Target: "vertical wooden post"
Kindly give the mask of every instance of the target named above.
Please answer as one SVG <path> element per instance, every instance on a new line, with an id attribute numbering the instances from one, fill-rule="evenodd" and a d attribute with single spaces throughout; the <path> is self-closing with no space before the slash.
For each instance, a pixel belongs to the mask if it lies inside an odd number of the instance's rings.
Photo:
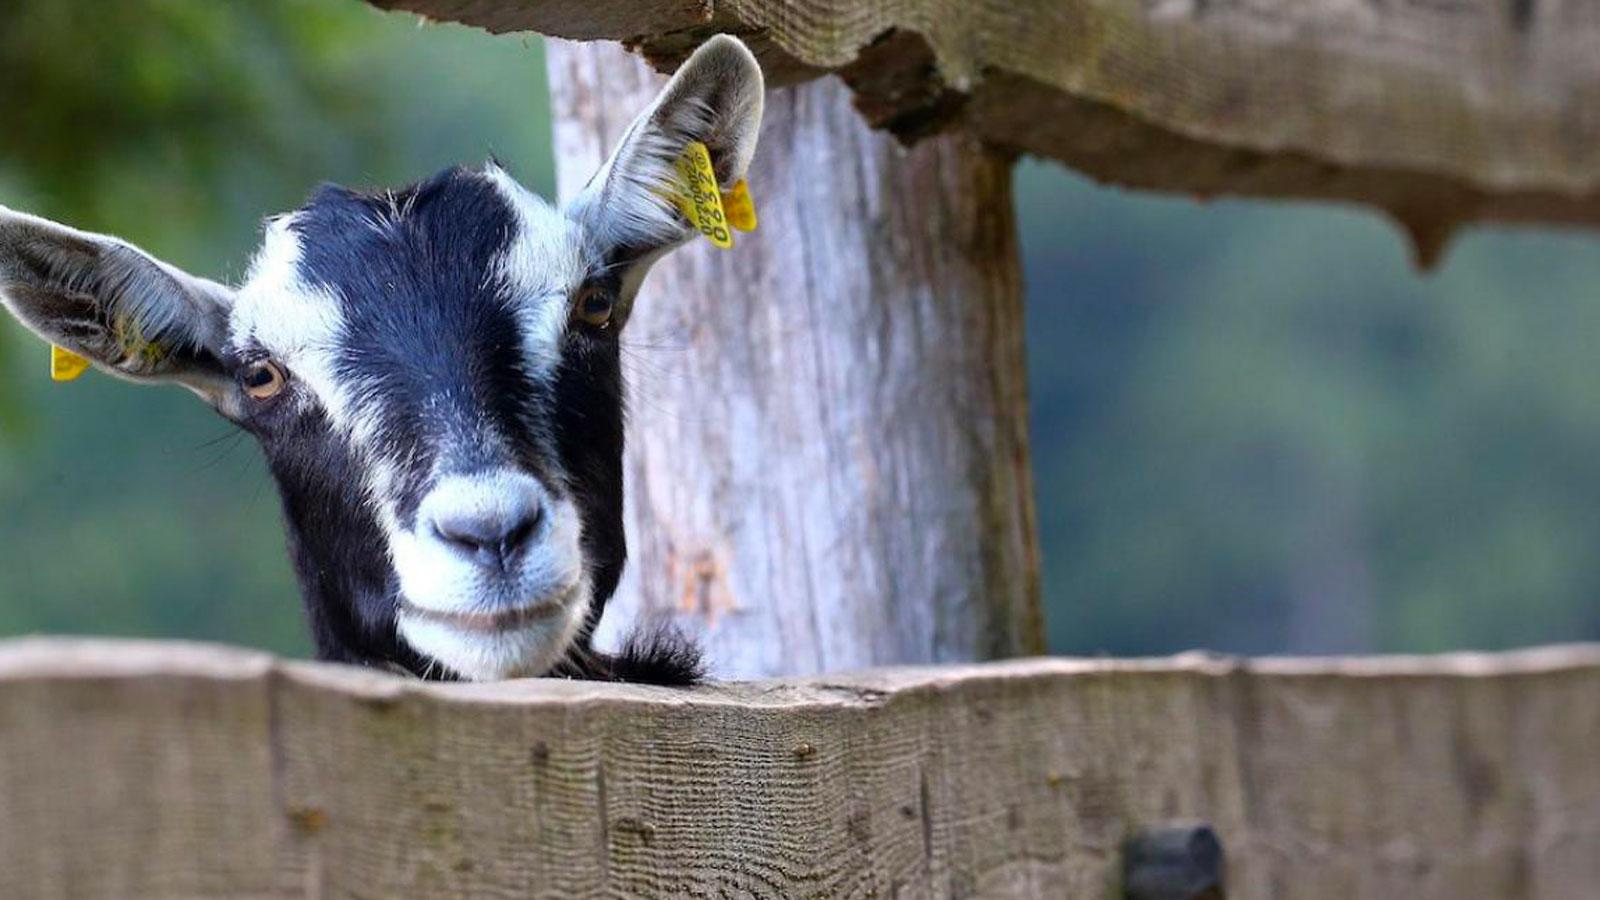
<path id="1" fill-rule="evenodd" d="M 1008 159 L 959 134 L 934 137 L 909 150 L 863 124 L 844 86 L 832 78 L 770 92 L 764 129 L 750 178 L 761 228 L 727 252 L 699 240 L 661 263 L 648 279 L 623 338 L 631 387 L 628 461 L 630 566 L 600 636 L 645 614 L 668 612 L 705 639 L 713 669 L 723 678 L 793 674 L 887 664 L 963 661 L 1042 652 L 1037 553 L 1029 456 L 1019 268 Z M 548 42 L 560 191 L 566 198 L 579 188 L 664 80 L 614 44 Z"/>

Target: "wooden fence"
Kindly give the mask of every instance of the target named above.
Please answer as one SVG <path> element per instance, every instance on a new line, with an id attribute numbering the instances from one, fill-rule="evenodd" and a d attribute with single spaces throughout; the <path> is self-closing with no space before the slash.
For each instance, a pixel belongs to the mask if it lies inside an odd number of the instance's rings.
<path id="1" fill-rule="evenodd" d="M 1140 830 L 1179 821 L 1209 821 L 1226 850 L 1230 898 L 1594 898 L 1600 881 L 1600 647 L 1425 658 L 1239 661 L 1194 655 L 1154 661 L 1033 660 L 951 668 L 882 670 L 815 680 L 724 685 L 689 691 L 552 681 L 433 686 L 361 670 L 282 660 L 250 651 L 174 643 L 29 640 L 0 644 L 0 895 L 6 897 L 910 897 L 1116 897 L 1123 840 Z"/>

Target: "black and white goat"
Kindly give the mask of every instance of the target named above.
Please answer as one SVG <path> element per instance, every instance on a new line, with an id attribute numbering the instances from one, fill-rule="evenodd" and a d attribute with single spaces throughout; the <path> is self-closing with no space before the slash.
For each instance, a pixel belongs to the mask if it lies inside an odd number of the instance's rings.
<path id="1" fill-rule="evenodd" d="M 296 212 L 270 219 L 246 283 L 236 289 L 184 273 L 115 238 L 86 233 L 0 207 L 0 300 L 30 330 L 112 374 L 137 382 L 179 382 L 260 441 L 282 496 L 291 551 L 320 658 L 475 680 L 546 674 L 669 683 L 693 681 L 700 666 L 696 649 L 673 636 L 637 638 L 614 657 L 593 650 L 588 638 L 624 566 L 622 464 L 624 411 L 618 336 L 649 266 L 695 233 L 671 199 L 675 162 L 693 140 L 708 146 L 717 182 L 726 189 L 744 175 L 754 149 L 763 105 L 762 73 L 743 43 L 723 35 L 699 48 L 642 114 L 580 196 L 560 210 L 525 189 L 497 165 L 447 171 L 405 190 L 365 193 L 327 185 Z"/>

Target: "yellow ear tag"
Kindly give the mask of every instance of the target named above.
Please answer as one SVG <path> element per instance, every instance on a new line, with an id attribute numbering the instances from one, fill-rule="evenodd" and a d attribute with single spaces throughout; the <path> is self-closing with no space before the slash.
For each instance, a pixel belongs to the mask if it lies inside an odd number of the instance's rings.
<path id="1" fill-rule="evenodd" d="M 159 344 L 145 340 L 140 324 L 130 316 L 117 319 L 114 329 L 119 347 L 127 361 L 137 357 L 147 365 L 153 366 L 161 362 L 166 356 L 165 348 Z"/>
<path id="2" fill-rule="evenodd" d="M 696 141 L 688 144 L 676 162 L 677 183 L 672 199 L 694 228 L 720 248 L 727 249 L 734 245 L 708 149 L 704 143 Z"/>
<path id="3" fill-rule="evenodd" d="M 757 226 L 757 218 L 754 204 L 746 180 L 741 178 L 732 187 L 729 191 L 722 193 L 721 199 L 728 222 L 734 229 L 745 232 L 753 232 Z"/>
<path id="4" fill-rule="evenodd" d="M 64 382 L 75 380 L 91 367 L 88 360 L 72 352 L 60 347 L 51 345 L 51 377 L 53 381 Z"/>

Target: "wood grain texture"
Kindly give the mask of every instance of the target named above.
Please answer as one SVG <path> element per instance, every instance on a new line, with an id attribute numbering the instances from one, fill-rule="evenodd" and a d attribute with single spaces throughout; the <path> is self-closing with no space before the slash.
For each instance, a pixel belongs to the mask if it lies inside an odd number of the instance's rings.
<path id="1" fill-rule="evenodd" d="M 1027 444 L 1027 404 L 1018 255 L 1007 158 L 962 135 L 942 135 L 908 151 L 860 122 L 842 85 L 832 80 L 772 91 L 750 180 L 762 225 L 727 252 L 697 240 L 653 269 L 622 336 L 630 385 L 627 473 L 630 565 L 603 628 L 627 628 L 642 615 L 671 615 L 705 637 L 714 669 L 725 676 L 754 677 L 895 664 L 967 661 L 1042 652 L 1035 526 Z M 599 166 L 635 113 L 647 106 L 664 79 L 613 45 L 549 42 L 560 193 L 570 197 Z"/>
<path id="2" fill-rule="evenodd" d="M 1109 182 L 1191 193 L 1305 197 L 1373 203 L 1410 227 L 1422 256 L 1436 252 L 1456 224 L 1483 219 L 1600 224 L 1600 6 L 1588 0 L 1397 0 L 1065 0 L 1005 3 L 934 0 L 866 4 L 833 0 L 722 0 L 697 6 L 678 0 L 588 4 L 526 0 L 382 0 L 382 4 L 504 30 L 531 29 L 558 37 L 625 39 L 668 67 L 714 30 L 736 32 L 752 40 L 770 73 L 780 81 L 836 71 L 846 74 L 871 121 L 911 138 L 954 126 L 992 143 L 1056 158 Z"/>
<path id="3" fill-rule="evenodd" d="M 1184 818 L 1211 821 L 1228 850 L 1231 897 L 1302 900 L 1524 900 L 1592 897 L 1600 876 L 1600 647 L 1567 647 L 1500 655 L 1348 660 L 1228 660 L 1195 656 L 1139 661 L 1034 660 L 954 668 L 881 670 L 817 680 L 722 685 L 688 691 L 556 681 L 436 686 L 352 668 L 277 660 L 257 653 L 200 645 L 31 639 L 0 646 L 0 897 L 40 898 L 239 897 L 1106 897 L 1113 887 L 1119 842 L 1133 829 Z"/>
<path id="4" fill-rule="evenodd" d="M 375 6 L 386 9 L 413 11 L 434 20 L 464 22 L 496 32 L 533 31 L 581 40 L 616 38 L 620 35 L 644 34 L 659 30 L 674 31 L 702 26 L 712 19 L 713 0 L 558 0 L 542 0 L 536 3 L 508 3 L 503 0 L 432 0 L 423 4 L 409 0 L 368 0 Z"/>

